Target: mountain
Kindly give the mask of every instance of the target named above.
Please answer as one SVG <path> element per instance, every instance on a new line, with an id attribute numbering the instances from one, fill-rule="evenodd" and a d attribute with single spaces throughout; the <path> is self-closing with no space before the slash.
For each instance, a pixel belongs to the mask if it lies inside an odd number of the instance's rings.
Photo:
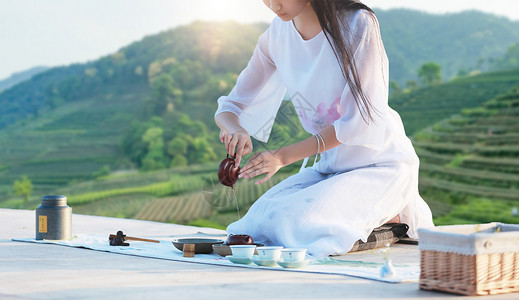
<path id="1" fill-rule="evenodd" d="M 64 102 L 75 102 L 98 93 L 108 94 L 107 89 L 116 92 L 123 91 L 135 85 L 148 85 L 155 75 L 160 75 L 164 68 L 178 68 L 178 74 L 182 73 L 177 83 L 183 89 L 190 89 L 194 86 L 206 82 L 209 75 L 220 74 L 221 77 L 236 75 L 247 64 L 258 37 L 266 29 L 266 24 L 254 24 L 244 25 L 233 22 L 195 22 L 187 26 L 181 26 L 174 29 L 150 36 L 123 48 L 115 53 L 84 64 L 73 64 L 69 66 L 53 68 L 13 87 L 0 94 L 0 128 L 4 128 L 20 119 L 30 116 L 36 116 L 47 109 L 51 110 Z M 204 95 L 214 100 L 220 90 L 216 89 L 212 95 Z"/>
<path id="2" fill-rule="evenodd" d="M 482 67 L 486 60 L 503 56 L 509 46 L 519 42 L 519 22 L 495 15 L 474 11 L 466 11 L 458 13 L 438 14 L 430 14 L 414 10 L 400 9 L 393 9 L 389 10 L 375 10 L 380 23 L 382 36 L 390 62 L 390 78 L 402 85 L 408 80 L 417 79 L 417 69 L 426 62 L 435 62 L 441 65 L 444 79 L 449 79 L 462 69 L 474 69 L 478 67 Z"/>
<path id="3" fill-rule="evenodd" d="M 37 115 L 45 108 L 52 108 L 64 101 L 76 101 L 82 97 L 87 97 L 109 86 L 118 86 L 123 90 L 128 86 L 136 84 L 145 84 L 150 80 L 148 72 L 160 72 L 160 65 L 156 64 L 150 69 L 153 62 L 171 63 L 167 58 L 172 58 L 176 61 L 194 63 L 190 68 L 203 68 L 211 72 L 236 75 L 245 67 L 251 55 L 258 37 L 266 28 L 268 24 L 262 23 L 247 25 L 231 22 L 219 24 L 212 22 L 195 22 L 187 26 L 183 26 L 154 35 L 146 37 L 142 40 L 122 48 L 115 53 L 87 63 L 54 68 L 38 75 L 0 94 L 0 128 L 4 128 L 20 119 Z M 508 19 L 474 11 L 442 15 L 428 14 L 414 10 L 395 9 L 375 11 L 380 21 L 383 38 L 390 61 L 390 79 L 402 85 L 408 80 L 417 78 L 417 70 L 424 62 L 435 61 L 443 67 L 443 77 L 448 80 L 461 69 L 474 69 L 480 59 L 493 58 L 502 56 L 510 45 L 519 41 L 519 22 L 513 22 Z M 217 96 L 217 92 L 206 96 Z"/>
<path id="4" fill-rule="evenodd" d="M 37 74 L 45 71 L 49 69 L 49 67 L 41 66 L 37 66 L 39 67 L 34 67 L 24 71 L 14 73 L 6 79 L 0 80 L 0 91 L 8 89 L 13 86 L 21 82 L 25 81 L 29 79 L 33 76 Z"/>

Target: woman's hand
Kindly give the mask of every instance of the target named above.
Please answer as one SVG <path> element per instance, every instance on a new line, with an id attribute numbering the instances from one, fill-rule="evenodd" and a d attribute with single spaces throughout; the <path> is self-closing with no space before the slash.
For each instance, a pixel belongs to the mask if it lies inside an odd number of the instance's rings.
<path id="1" fill-rule="evenodd" d="M 239 174 L 239 178 L 251 178 L 259 175 L 264 173 L 267 175 L 255 184 L 260 184 L 265 182 L 271 178 L 278 170 L 284 166 L 281 159 L 280 152 L 276 151 L 263 151 L 257 153 L 253 155 L 246 165 L 240 170 Z"/>
<path id="2" fill-rule="evenodd" d="M 232 133 L 228 133 L 224 130 L 221 130 L 220 134 L 220 138 L 221 142 L 225 144 L 226 151 L 231 157 L 235 157 L 235 165 L 238 166 L 240 165 L 241 159 L 244 156 L 251 153 L 253 149 L 251 140 L 250 136 L 246 130 L 242 129 L 238 129 Z"/>

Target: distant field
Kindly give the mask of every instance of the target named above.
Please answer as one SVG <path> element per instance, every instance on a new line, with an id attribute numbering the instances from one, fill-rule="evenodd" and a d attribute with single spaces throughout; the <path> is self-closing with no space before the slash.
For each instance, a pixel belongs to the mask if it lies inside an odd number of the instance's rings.
<path id="1" fill-rule="evenodd" d="M 74 213 L 139 219 L 182 224 L 190 224 L 223 228 L 238 218 L 234 194 L 231 189 L 220 184 L 217 175 L 218 164 L 210 164 L 147 172 L 128 172 L 107 176 L 94 180 L 72 183 L 60 189 L 58 193 L 67 195 L 69 204 L 73 209 Z M 253 180 L 240 180 L 235 187 L 236 194 L 241 215 L 245 214 L 249 207 L 268 189 L 290 175 L 290 173 L 279 173 L 266 183 L 259 185 L 255 185 Z M 39 198 L 35 195 L 28 204 L 23 204 L 20 198 L 2 202 L 2 207 L 22 208 L 22 207 L 34 209 L 39 203 Z"/>

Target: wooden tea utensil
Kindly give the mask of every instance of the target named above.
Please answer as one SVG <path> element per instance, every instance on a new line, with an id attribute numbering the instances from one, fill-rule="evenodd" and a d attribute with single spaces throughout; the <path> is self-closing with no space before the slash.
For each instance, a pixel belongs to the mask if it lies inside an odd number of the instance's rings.
<path id="1" fill-rule="evenodd" d="M 124 240 L 142 241 L 145 242 L 160 243 L 160 241 L 158 240 L 148 239 L 135 237 L 127 236 L 122 234 L 122 231 L 120 231 L 117 233 L 121 232 L 122 237 L 123 235 Z M 109 236 L 109 240 L 114 239 L 118 236 L 115 234 L 110 234 Z"/>
<path id="2" fill-rule="evenodd" d="M 195 255 L 195 249 L 196 245 L 194 244 L 184 244 L 183 247 L 183 257 L 194 257 Z"/>

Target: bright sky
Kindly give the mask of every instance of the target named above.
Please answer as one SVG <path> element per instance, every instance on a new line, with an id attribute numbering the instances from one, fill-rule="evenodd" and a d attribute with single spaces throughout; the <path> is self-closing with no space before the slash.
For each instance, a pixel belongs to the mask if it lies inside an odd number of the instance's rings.
<path id="1" fill-rule="evenodd" d="M 204 20 L 226 20 L 231 19 L 241 22 L 271 21 L 275 16 L 264 4 L 262 0 L 46 0 L 0 0 L 0 80 L 9 76 L 14 72 L 19 72 L 38 65 L 55 66 L 92 60 L 116 51 L 120 48 L 147 35 L 154 34 L 197 19 Z M 511 19 L 519 21 L 519 0 L 513 0 L 365 0 L 365 3 L 374 8 L 386 9 L 402 7 L 435 13 L 456 12 L 464 10 L 473 9 L 505 16 Z"/>

